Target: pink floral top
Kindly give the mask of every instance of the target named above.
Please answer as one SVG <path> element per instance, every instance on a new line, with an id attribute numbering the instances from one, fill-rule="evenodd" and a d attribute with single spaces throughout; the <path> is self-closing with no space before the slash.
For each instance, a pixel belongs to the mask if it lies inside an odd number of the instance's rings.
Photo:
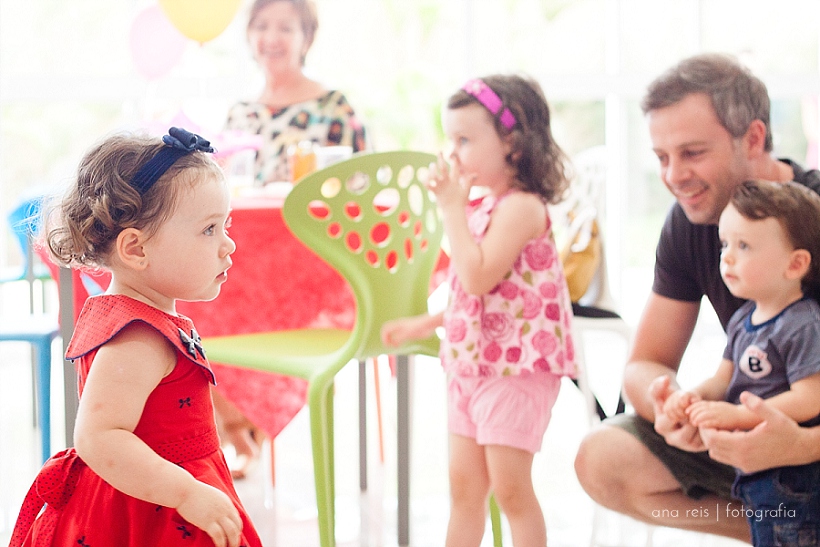
<path id="1" fill-rule="evenodd" d="M 450 302 L 444 316 L 446 338 L 442 341 L 440 356 L 447 373 L 462 376 L 502 376 L 541 371 L 574 377 L 576 373 L 571 326 L 572 310 L 565 278 L 553 237 L 549 216 L 545 233 L 527 243 L 511 270 L 497 286 L 482 296 L 471 295 L 465 292 L 451 263 L 448 275 Z M 487 196 L 469 212 L 469 228 L 476 241 L 480 242 L 486 232 L 493 209 L 511 193 L 498 197 Z"/>

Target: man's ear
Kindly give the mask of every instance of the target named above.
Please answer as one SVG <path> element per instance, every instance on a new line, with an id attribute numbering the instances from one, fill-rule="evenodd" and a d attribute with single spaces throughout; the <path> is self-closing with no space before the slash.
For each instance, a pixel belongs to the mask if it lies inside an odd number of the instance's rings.
<path id="1" fill-rule="evenodd" d="M 760 120 L 753 120 L 743 138 L 747 151 L 750 157 L 754 157 L 766 153 L 765 146 L 767 132 L 765 123 Z"/>
<path id="2" fill-rule="evenodd" d="M 802 279 L 808 271 L 811 263 L 812 258 L 810 252 L 805 249 L 795 249 L 792 253 L 786 272 L 787 279 Z"/>
<path id="3" fill-rule="evenodd" d="M 126 228 L 120 232 L 117 238 L 115 252 L 121 262 L 127 266 L 140 271 L 146 267 L 146 256 L 143 248 L 144 236 L 143 232 L 135 228 Z"/>

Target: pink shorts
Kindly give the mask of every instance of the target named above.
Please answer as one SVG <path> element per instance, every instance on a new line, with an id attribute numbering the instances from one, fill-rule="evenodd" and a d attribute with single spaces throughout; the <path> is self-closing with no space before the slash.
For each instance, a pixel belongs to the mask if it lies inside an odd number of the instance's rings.
<path id="1" fill-rule="evenodd" d="M 560 377 L 549 373 L 526 374 L 522 375 L 489 378 L 477 377 L 453 377 L 449 380 L 448 393 L 448 425 L 451 433 L 474 439 L 478 445 L 497 445 L 508 446 L 534 453 L 538 452 L 551 417 L 551 411 L 559 392 L 561 381 Z"/>

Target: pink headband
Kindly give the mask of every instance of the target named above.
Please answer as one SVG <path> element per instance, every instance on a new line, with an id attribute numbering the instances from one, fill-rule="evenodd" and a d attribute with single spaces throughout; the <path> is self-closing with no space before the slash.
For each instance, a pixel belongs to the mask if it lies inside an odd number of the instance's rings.
<path id="1" fill-rule="evenodd" d="M 508 130 L 512 130 L 517 121 L 509 108 L 505 107 L 500 97 L 484 82 L 480 79 L 471 79 L 461 89 L 476 98 L 493 116 L 497 116 L 502 125 Z"/>

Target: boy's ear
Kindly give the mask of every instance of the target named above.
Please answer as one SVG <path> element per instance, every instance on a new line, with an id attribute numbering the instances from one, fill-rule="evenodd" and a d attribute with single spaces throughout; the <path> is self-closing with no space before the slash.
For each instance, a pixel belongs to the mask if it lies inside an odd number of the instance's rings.
<path id="1" fill-rule="evenodd" d="M 809 251 L 805 249 L 795 249 L 792 253 L 790 262 L 787 269 L 786 274 L 789 279 L 802 279 L 808 271 L 811 264 L 812 257 Z"/>
<path id="2" fill-rule="evenodd" d="M 144 236 L 143 232 L 135 228 L 126 228 L 120 232 L 117 238 L 115 251 L 120 261 L 127 266 L 137 270 L 141 270 L 145 268 L 146 260 L 146 256 L 143 248 Z"/>

